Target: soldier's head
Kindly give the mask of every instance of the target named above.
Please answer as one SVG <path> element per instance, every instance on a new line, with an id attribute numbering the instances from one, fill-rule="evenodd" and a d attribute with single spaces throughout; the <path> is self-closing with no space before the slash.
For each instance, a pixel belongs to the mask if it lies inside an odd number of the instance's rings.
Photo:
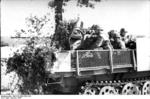
<path id="1" fill-rule="evenodd" d="M 116 37 L 117 31 L 115 30 L 110 30 L 108 33 L 109 39 L 110 41 L 114 41 L 115 35 Z"/>
<path id="2" fill-rule="evenodd" d="M 80 38 L 81 40 L 82 36 L 80 29 L 76 28 L 78 29 L 74 29 L 70 37 L 70 38 L 79 40 Z"/>
<path id="3" fill-rule="evenodd" d="M 99 35 L 100 35 L 103 30 L 100 26 L 96 25 L 94 25 L 89 29 L 94 30 L 95 33 Z"/>
<path id="4" fill-rule="evenodd" d="M 114 41 L 119 42 L 121 39 L 120 35 L 116 33 L 114 37 Z"/>
<path id="5" fill-rule="evenodd" d="M 127 31 L 123 28 L 121 28 L 120 31 L 120 36 L 123 37 L 126 35 Z"/>

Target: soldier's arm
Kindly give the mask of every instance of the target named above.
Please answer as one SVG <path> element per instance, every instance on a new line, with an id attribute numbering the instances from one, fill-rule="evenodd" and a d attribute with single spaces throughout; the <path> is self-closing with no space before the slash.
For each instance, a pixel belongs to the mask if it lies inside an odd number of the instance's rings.
<path id="1" fill-rule="evenodd" d="M 122 41 L 120 41 L 120 45 L 121 49 L 126 49 L 125 43 Z"/>

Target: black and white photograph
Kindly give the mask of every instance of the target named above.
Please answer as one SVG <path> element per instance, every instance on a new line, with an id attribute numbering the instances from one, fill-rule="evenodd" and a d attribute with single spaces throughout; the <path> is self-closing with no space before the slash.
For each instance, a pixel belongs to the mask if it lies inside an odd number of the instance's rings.
<path id="1" fill-rule="evenodd" d="M 150 95 L 150 0 L 0 0 L 1 15 L 0 17 L 1 47 L 1 77 L 0 81 L 1 87 L 1 98 L 3 99 L 27 97 L 31 97 L 34 95 L 47 96 L 47 98 L 52 95 L 94 95 L 98 96 L 107 95 L 143 95 L 145 96 Z"/>

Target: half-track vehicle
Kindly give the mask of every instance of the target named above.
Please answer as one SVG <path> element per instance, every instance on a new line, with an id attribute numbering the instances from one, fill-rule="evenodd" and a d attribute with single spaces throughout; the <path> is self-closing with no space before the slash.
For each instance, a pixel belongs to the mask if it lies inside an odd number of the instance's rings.
<path id="1" fill-rule="evenodd" d="M 57 53 L 57 61 L 53 68 L 52 67 L 53 74 L 50 74 L 50 78 L 47 79 L 47 82 L 45 87 L 52 91 L 53 93 L 66 94 L 85 94 L 96 95 L 101 94 L 99 95 L 116 94 L 124 94 L 122 95 L 131 94 L 144 94 L 142 95 L 150 94 L 150 54 L 149 49 L 150 51 L 150 45 L 147 43 L 150 42 L 150 38 L 148 37 L 137 37 L 136 40 L 137 48 L 135 49 L 128 49 L 124 50 L 120 49 L 116 50 L 80 50 L 68 51 L 64 51 Z M 53 81 L 52 83 L 52 79 L 53 77 Z"/>

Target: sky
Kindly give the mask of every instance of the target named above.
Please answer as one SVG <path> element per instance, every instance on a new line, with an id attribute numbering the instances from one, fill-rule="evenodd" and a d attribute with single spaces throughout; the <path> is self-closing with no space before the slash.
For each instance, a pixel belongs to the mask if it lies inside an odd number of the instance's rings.
<path id="1" fill-rule="evenodd" d="M 68 20 L 71 19 L 77 18 L 79 15 L 80 19 L 79 24 L 81 20 L 82 21 L 84 22 L 84 26 L 85 28 L 89 27 L 94 24 L 97 24 L 101 26 L 104 30 L 104 32 L 108 32 L 112 29 L 119 31 L 122 27 L 126 29 L 129 33 L 139 35 L 150 35 L 150 1 L 148 0 L 104 0 L 101 2 L 96 4 L 94 9 L 84 7 L 80 8 L 81 7 L 76 7 L 76 2 L 73 1 L 75 0 L 72 0 L 72 1 L 68 3 L 66 7 L 64 7 L 65 11 L 63 15 L 63 18 Z M 2 0 L 1 5 L 2 9 L 1 10 L 1 35 L 4 36 L 9 36 L 14 35 L 15 31 L 25 27 L 25 18 L 30 16 L 31 15 L 42 16 L 47 13 L 49 12 L 53 14 L 53 11 L 48 8 L 48 2 L 51 0 Z"/>
<path id="2" fill-rule="evenodd" d="M 101 26 L 104 30 L 104 32 L 108 32 L 109 30 L 114 29 L 118 31 L 123 27 L 124 28 L 128 31 L 128 33 L 139 35 L 149 35 L 150 33 L 150 1 L 146 0 L 108 0 L 96 4 L 94 9 L 84 7 L 80 8 L 81 7 L 76 7 L 76 3 L 70 2 L 66 8 L 64 15 L 65 18 L 68 19 L 70 18 L 79 16 L 80 17 L 80 21 L 83 21 L 84 23 L 84 27 L 88 27 L 94 25 L 92 24 L 97 24 Z"/>
<path id="3" fill-rule="evenodd" d="M 0 35 L 5 36 L 9 36 L 14 35 L 16 30 L 19 30 L 23 28 L 23 29 L 26 28 L 25 19 L 26 18 L 31 16 L 35 16 L 42 17 L 48 13 L 49 13 L 53 14 L 54 12 L 48 8 L 48 0 L 2 0 L 1 6 L 2 8 L 1 13 L 2 17 L 1 20 L 2 21 L 1 25 L 2 29 L 2 34 Z M 52 20 L 54 21 L 53 17 Z"/>

